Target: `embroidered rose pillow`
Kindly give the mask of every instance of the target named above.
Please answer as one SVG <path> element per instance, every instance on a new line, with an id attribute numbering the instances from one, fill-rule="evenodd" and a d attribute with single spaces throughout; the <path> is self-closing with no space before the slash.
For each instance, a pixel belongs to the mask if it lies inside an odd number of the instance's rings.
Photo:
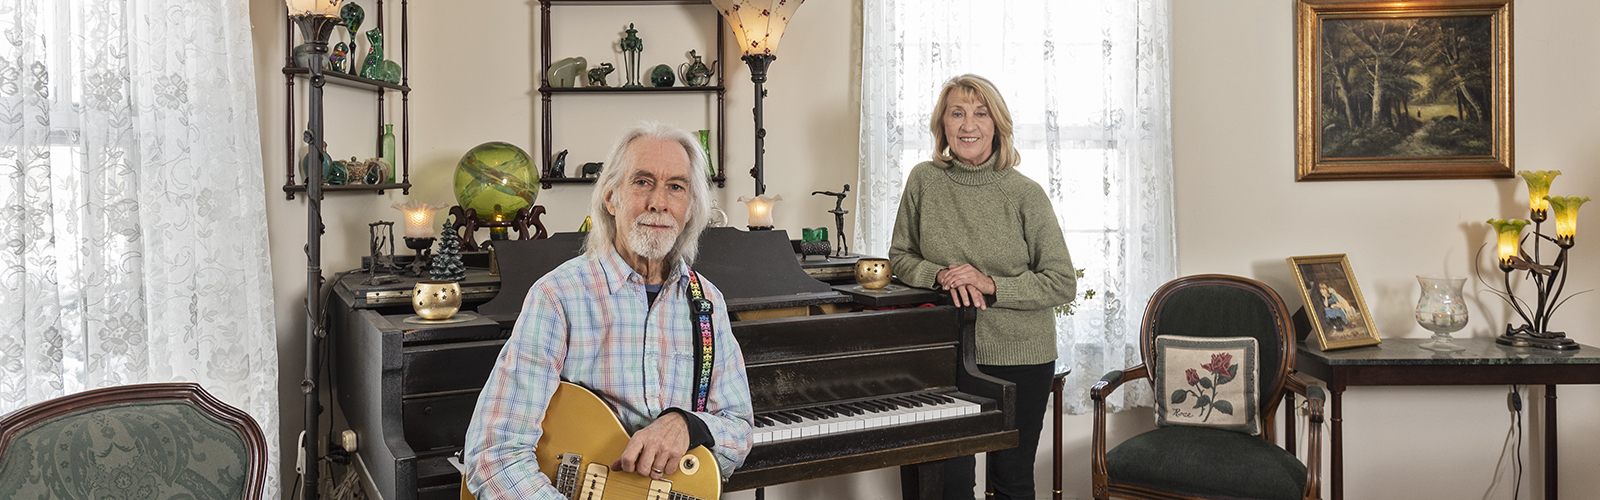
<path id="1" fill-rule="evenodd" d="M 1259 433 L 1257 340 L 1249 337 L 1212 338 L 1163 335 L 1156 337 L 1152 375 L 1156 396 L 1157 426 L 1187 425 L 1210 427 L 1241 432 L 1254 435 Z"/>

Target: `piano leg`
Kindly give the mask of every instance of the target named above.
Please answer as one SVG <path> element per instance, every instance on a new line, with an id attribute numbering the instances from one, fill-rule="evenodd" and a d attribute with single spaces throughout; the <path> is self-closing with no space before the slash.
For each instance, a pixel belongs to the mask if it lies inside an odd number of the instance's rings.
<path id="1" fill-rule="evenodd" d="M 902 498 L 906 500 L 940 500 L 943 496 L 943 485 L 942 470 L 944 466 L 944 460 L 901 466 Z"/>

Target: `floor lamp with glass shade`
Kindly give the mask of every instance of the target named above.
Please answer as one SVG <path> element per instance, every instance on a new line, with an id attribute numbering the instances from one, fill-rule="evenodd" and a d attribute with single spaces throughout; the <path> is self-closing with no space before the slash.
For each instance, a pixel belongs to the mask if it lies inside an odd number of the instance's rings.
<path id="1" fill-rule="evenodd" d="M 763 196 L 766 191 L 763 162 L 765 131 L 763 124 L 763 99 L 766 93 L 763 86 L 767 79 L 767 69 L 775 58 L 779 42 L 791 17 L 805 0 L 710 0 L 732 29 L 742 53 L 741 59 L 746 62 L 751 71 L 751 79 L 755 86 L 755 103 L 753 111 L 755 120 L 755 162 L 750 174 L 754 177 L 755 195 L 754 202 L 747 202 L 751 216 L 751 229 L 771 229 L 770 222 L 766 222 L 764 226 L 756 221 L 770 221 L 770 209 L 774 200 Z"/>
<path id="2" fill-rule="evenodd" d="M 300 385 L 305 397 L 305 431 L 300 440 L 298 453 L 304 458 L 302 477 L 305 500 L 318 499 L 319 461 L 317 441 L 320 412 L 320 392 L 316 386 L 320 341 L 325 335 L 322 325 L 320 247 L 321 225 L 322 173 L 328 166 L 323 164 L 323 108 L 324 66 L 328 51 L 328 41 L 335 27 L 341 23 L 339 11 L 342 0 L 285 0 L 290 18 L 299 28 L 311 55 L 309 67 L 310 83 L 308 106 L 309 121 L 304 139 L 309 145 L 306 177 L 307 221 L 307 291 L 306 296 L 307 318 L 305 375 Z"/>

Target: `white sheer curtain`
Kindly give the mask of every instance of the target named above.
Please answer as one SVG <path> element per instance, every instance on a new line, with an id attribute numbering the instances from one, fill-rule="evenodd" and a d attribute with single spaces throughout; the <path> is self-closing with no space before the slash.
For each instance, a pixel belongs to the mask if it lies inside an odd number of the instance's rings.
<path id="1" fill-rule="evenodd" d="M 1018 169 L 1041 184 L 1052 199 L 1076 266 L 1085 269 L 1078 288 L 1096 290 L 1095 299 L 1078 301 L 1074 315 L 1057 317 L 1059 368 L 1071 368 L 1064 400 L 1072 413 L 1091 411 L 1087 389 L 1108 371 L 1139 365 L 1138 325 L 1150 294 L 1176 274 L 1170 123 L 1170 0 L 864 0 L 860 195 L 855 245 L 867 254 L 886 255 L 904 179 L 915 165 L 930 158 L 933 142 L 928 127 L 940 86 L 952 76 L 974 72 L 995 82 L 1013 113 L 1016 143 L 1024 158 Z M 1143 382 L 1119 389 L 1110 403 L 1113 409 L 1150 404 L 1149 386 Z"/>
<path id="2" fill-rule="evenodd" d="M 0 0 L 0 108 L 0 365 L 0 413 L 85 389 L 144 382 L 191 381 L 255 417 L 270 443 L 278 443 L 277 362 L 263 183 L 247 0 Z M 278 497 L 277 466 L 269 467 L 268 498 Z"/>

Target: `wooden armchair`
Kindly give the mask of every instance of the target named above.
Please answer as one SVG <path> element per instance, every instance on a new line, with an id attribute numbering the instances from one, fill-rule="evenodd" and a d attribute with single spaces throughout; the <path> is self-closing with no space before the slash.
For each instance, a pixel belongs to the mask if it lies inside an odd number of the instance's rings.
<path id="1" fill-rule="evenodd" d="M 123 386 L 92 390 L 46 401 L 0 417 L 0 490 L 6 498 L 53 499 L 126 498 L 157 499 L 228 499 L 261 500 L 267 475 L 267 445 L 258 424 L 245 413 L 223 403 L 193 383 L 161 383 Z"/>
<path id="2" fill-rule="evenodd" d="M 1324 393 L 1320 387 L 1309 385 L 1295 375 L 1296 341 L 1289 314 L 1280 297 L 1265 284 L 1246 278 L 1222 275 L 1202 275 L 1179 278 L 1160 287 L 1145 312 L 1141 334 L 1142 365 L 1106 374 L 1090 391 L 1096 411 L 1092 446 L 1092 484 L 1094 498 L 1177 499 L 1317 499 L 1320 494 L 1320 446 Z M 1104 397 L 1128 381 L 1152 377 L 1155 371 L 1154 338 L 1163 334 L 1190 337 L 1255 337 L 1258 356 L 1259 436 L 1215 428 L 1181 425 L 1167 426 L 1133 437 L 1107 452 Z M 1287 389 L 1308 398 L 1310 413 L 1308 459 L 1303 464 L 1294 454 L 1291 433 L 1287 450 L 1274 444 L 1272 425 L 1276 408 Z"/>

